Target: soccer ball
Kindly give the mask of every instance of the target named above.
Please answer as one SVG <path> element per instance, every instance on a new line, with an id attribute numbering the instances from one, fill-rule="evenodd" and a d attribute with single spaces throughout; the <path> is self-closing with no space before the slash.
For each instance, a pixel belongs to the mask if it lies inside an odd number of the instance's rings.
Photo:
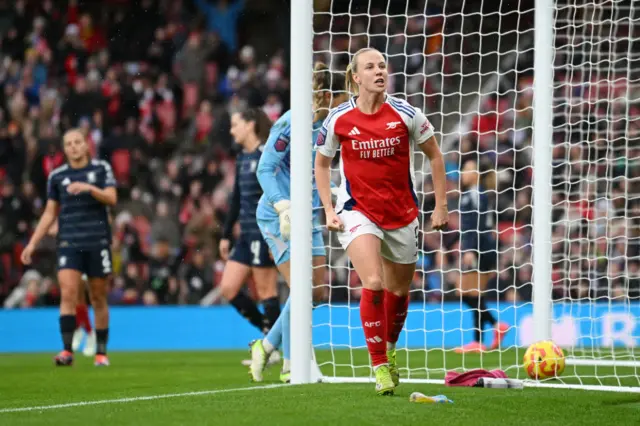
<path id="1" fill-rule="evenodd" d="M 532 344 L 526 351 L 524 357 L 524 368 L 527 374 L 530 378 L 538 380 L 561 376 L 565 368 L 565 359 L 563 351 L 556 344 L 551 341 L 542 341 Z"/>

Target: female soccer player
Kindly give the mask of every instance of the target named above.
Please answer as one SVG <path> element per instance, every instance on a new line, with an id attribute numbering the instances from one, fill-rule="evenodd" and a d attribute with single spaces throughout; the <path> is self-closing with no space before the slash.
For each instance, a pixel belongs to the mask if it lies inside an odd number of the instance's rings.
<path id="1" fill-rule="evenodd" d="M 45 210 L 28 244 L 20 255 L 23 264 L 30 264 L 35 248 L 54 222 L 58 218 L 58 280 L 61 292 L 60 313 L 60 326 L 64 350 L 54 358 L 56 365 L 68 366 L 73 364 L 72 340 L 76 324 L 76 306 L 79 292 L 83 287 L 82 275 L 86 274 L 89 282 L 91 303 L 94 309 L 97 346 L 95 366 L 109 366 L 106 352 L 109 316 L 107 302 L 108 278 L 112 271 L 111 244 L 111 229 L 108 216 L 108 206 L 116 205 L 117 199 L 114 177 L 110 165 L 104 161 L 89 159 L 89 146 L 79 130 L 74 129 L 64 133 L 63 142 L 67 163 L 51 172 L 48 179 L 48 198 Z"/>
<path id="2" fill-rule="evenodd" d="M 256 175 L 257 167 L 263 152 L 263 144 L 269 134 L 271 122 L 263 111 L 258 108 L 232 114 L 230 132 L 236 142 L 243 148 L 236 160 L 236 176 L 231 205 L 224 225 L 223 238 L 218 246 L 222 260 L 227 260 L 220 285 L 222 294 L 239 313 L 262 332 L 266 333 L 276 321 L 280 313 L 280 306 L 277 294 L 277 271 L 269 254 L 268 246 L 262 236 L 256 220 L 256 209 L 263 192 Z M 257 304 L 247 295 L 240 290 L 250 275 L 254 279 L 258 296 L 264 306 L 264 316 L 258 309 Z M 235 223 L 240 222 L 240 235 L 233 248 L 229 253 Z"/>
<path id="3" fill-rule="evenodd" d="M 413 148 L 418 146 L 430 160 L 436 199 L 436 206 L 431 218 L 432 229 L 441 229 L 446 226 L 448 219 L 444 162 L 430 123 L 421 111 L 402 100 L 389 96 L 386 92 L 388 76 L 387 65 L 381 53 L 372 47 L 357 51 L 346 71 L 346 87 L 355 94 L 350 100 L 331 111 L 324 123 L 316 144 L 315 175 L 319 194 L 325 211 L 328 229 L 338 232 L 338 236 L 363 284 L 360 306 L 360 315 L 369 352 L 376 375 L 376 392 L 381 395 L 392 395 L 399 381 L 395 347 L 407 315 L 410 285 L 413 278 L 418 255 L 419 209 L 414 189 Z M 330 187 L 330 164 L 339 147 L 341 151 L 341 184 L 335 209 L 332 203 Z"/>
<path id="4" fill-rule="evenodd" d="M 506 324 L 498 322 L 488 309 L 482 295 L 490 278 L 494 273 L 497 261 L 496 241 L 494 237 L 495 213 L 489 210 L 489 198 L 486 191 L 492 186 L 487 180 L 493 174 L 479 172 L 478 163 L 474 160 L 468 160 L 463 165 L 461 177 L 460 218 L 460 236 L 461 270 L 458 292 L 462 299 L 471 309 L 474 322 L 474 341 L 456 349 L 457 353 L 470 352 L 482 352 L 487 348 L 481 343 L 482 328 L 485 323 L 491 324 L 494 328 L 494 338 L 491 349 L 497 349 L 502 341 L 508 329 Z"/>
<path id="5" fill-rule="evenodd" d="M 72 348 L 73 352 L 77 352 L 85 339 L 83 353 L 87 357 L 95 356 L 96 352 L 96 335 L 90 320 L 87 302 L 86 275 L 82 275 L 83 282 L 78 291 L 78 299 L 76 305 L 76 329 L 73 335 L 72 344 Z M 56 220 L 46 233 L 51 236 L 56 236 L 58 232 L 58 224 Z"/>
<path id="6" fill-rule="evenodd" d="M 273 126 L 258 168 L 258 177 L 264 193 L 258 206 L 257 216 L 260 229 L 268 244 L 278 269 L 289 285 L 308 285 L 308 283 L 290 283 L 290 247 L 289 243 L 290 231 L 290 148 L 291 114 L 289 110 Z M 289 354 L 290 350 L 290 315 L 288 300 L 276 324 L 264 339 L 251 342 L 252 363 L 249 370 L 254 381 L 261 381 L 267 357 L 282 344 L 284 361 L 280 378 L 284 382 L 289 382 L 290 376 Z M 314 67 L 313 88 L 315 92 L 314 105 L 313 132 L 312 139 L 316 139 L 329 108 L 339 104 L 345 100 L 343 80 L 332 75 L 325 64 L 319 63 Z M 312 241 L 313 247 L 313 285 L 318 286 L 323 283 L 325 269 L 321 266 L 326 264 L 326 255 L 319 218 L 320 201 L 315 187 L 313 193 L 314 216 Z"/>

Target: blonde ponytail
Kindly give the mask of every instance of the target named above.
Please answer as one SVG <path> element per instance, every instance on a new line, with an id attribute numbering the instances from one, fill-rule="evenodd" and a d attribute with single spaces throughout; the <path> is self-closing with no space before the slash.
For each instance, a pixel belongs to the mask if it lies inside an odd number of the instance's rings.
<path id="1" fill-rule="evenodd" d="M 345 87 L 348 93 L 352 94 L 353 95 L 357 95 L 358 93 L 358 89 L 357 85 L 353 79 L 353 67 L 351 62 L 347 67 L 346 69 L 345 78 Z M 354 62 L 355 60 L 355 55 L 354 57 Z"/>
<path id="2" fill-rule="evenodd" d="M 314 122 L 325 118 L 328 114 L 328 106 L 325 105 L 324 98 L 325 91 L 330 89 L 330 82 L 331 78 L 328 66 L 321 62 L 316 62 L 312 80 L 313 98 Z"/>

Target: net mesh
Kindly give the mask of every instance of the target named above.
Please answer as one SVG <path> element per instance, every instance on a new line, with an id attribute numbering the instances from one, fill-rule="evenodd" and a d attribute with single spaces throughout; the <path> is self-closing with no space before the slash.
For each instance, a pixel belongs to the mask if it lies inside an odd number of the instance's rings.
<path id="1" fill-rule="evenodd" d="M 450 226 L 447 232 L 430 232 L 427 224 L 435 203 L 428 162 L 416 153 L 416 178 L 421 207 L 420 259 L 412 286 L 408 319 L 399 343 L 399 362 L 404 379 L 441 380 L 447 371 L 477 368 L 503 368 L 511 377 L 525 378 L 521 360 L 527 346 L 533 342 L 532 264 L 533 86 L 534 1 L 428 1 L 315 1 L 314 24 L 314 56 L 335 71 L 344 71 L 354 51 L 371 45 L 386 55 L 390 75 L 388 92 L 423 110 L 434 125 L 446 162 Z M 640 387 L 636 346 L 640 341 L 640 257 L 640 52 L 640 8 L 630 2 L 561 0 L 554 4 L 554 67 L 552 221 L 552 338 L 572 361 L 561 379 L 561 383 Z M 358 310 L 361 283 L 334 235 L 327 235 L 327 281 L 314 313 L 313 333 L 316 359 L 324 376 L 349 378 L 372 377 Z M 488 348 L 483 354 L 457 353 L 455 349 L 475 339 L 471 310 L 457 289 L 464 263 L 460 254 L 460 195 L 463 190 L 463 168 L 469 159 L 480 163 L 495 239 L 497 258 L 482 294 L 493 317 L 509 328 L 501 345 L 491 350 L 495 337 L 491 324 L 484 325 L 483 342 Z"/>

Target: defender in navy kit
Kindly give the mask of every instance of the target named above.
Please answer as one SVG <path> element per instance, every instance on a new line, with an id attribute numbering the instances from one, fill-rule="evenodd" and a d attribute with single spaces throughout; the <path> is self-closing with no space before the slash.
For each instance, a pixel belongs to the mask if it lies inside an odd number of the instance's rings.
<path id="1" fill-rule="evenodd" d="M 64 133 L 63 142 L 67 163 L 51 172 L 48 178 L 48 198 L 45 210 L 28 244 L 23 251 L 21 258 L 24 264 L 30 264 L 32 254 L 40 241 L 57 219 L 58 223 L 57 243 L 58 249 L 58 279 L 61 291 L 60 314 L 60 327 L 64 349 L 54 358 L 56 365 L 69 365 L 73 364 L 72 340 L 76 325 L 76 306 L 79 292 L 84 288 L 83 274 L 88 277 L 91 301 L 94 309 L 97 346 L 95 365 L 104 366 L 109 364 L 106 352 L 109 316 L 107 301 L 108 278 L 112 272 L 111 245 L 111 231 L 108 208 L 117 202 L 114 176 L 110 165 L 104 161 L 91 159 L 89 155 L 89 145 L 80 131 L 74 129 Z"/>

